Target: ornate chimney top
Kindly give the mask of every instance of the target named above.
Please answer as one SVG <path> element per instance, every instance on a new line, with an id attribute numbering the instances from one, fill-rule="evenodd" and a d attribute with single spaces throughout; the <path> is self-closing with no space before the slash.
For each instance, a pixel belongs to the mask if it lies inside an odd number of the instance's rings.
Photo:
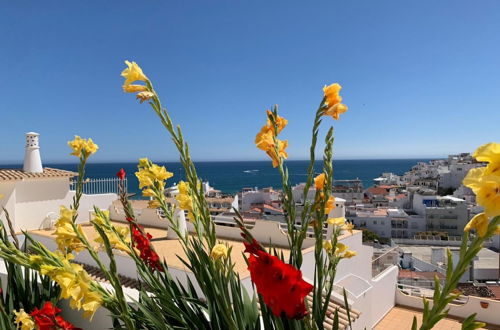
<path id="1" fill-rule="evenodd" d="M 34 132 L 26 133 L 26 137 L 25 154 L 23 169 L 24 172 L 33 173 L 43 173 L 43 169 L 40 155 L 39 146 L 39 134 Z"/>

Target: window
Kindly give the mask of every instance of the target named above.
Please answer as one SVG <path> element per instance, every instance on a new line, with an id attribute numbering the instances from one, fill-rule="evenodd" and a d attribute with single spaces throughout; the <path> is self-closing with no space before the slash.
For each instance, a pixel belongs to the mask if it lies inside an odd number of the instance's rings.
<path id="1" fill-rule="evenodd" d="M 381 225 L 385 225 L 385 221 L 383 220 L 381 220 Z"/>
<path id="2" fill-rule="evenodd" d="M 375 219 L 373 222 L 374 225 L 377 225 L 377 221 Z"/>

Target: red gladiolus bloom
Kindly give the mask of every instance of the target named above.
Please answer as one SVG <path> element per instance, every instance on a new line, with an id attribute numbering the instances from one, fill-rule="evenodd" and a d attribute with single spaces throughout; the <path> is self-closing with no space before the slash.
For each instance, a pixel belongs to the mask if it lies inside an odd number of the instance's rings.
<path id="1" fill-rule="evenodd" d="M 56 316 L 55 319 L 59 328 L 63 329 L 64 330 L 82 330 L 79 328 L 74 327 L 71 323 L 65 320 L 60 316 Z"/>
<path id="2" fill-rule="evenodd" d="M 38 330 L 56 330 L 60 329 L 69 330 L 78 330 L 81 328 L 75 328 L 72 324 L 65 320 L 60 316 L 55 315 L 61 312 L 61 310 L 53 305 L 51 302 L 45 302 L 45 303 L 42 309 L 35 308 L 35 310 L 30 314 L 34 319 Z"/>
<path id="3" fill-rule="evenodd" d="M 132 234 L 134 245 L 140 252 L 140 257 L 150 268 L 154 270 L 163 271 L 163 267 L 160 263 L 160 259 L 158 255 L 151 247 L 151 242 L 152 236 L 147 232 L 145 236 L 138 228 L 139 225 L 131 222 L 133 227 L 132 228 Z"/>
<path id="4" fill-rule="evenodd" d="M 248 270 L 249 269 L 252 281 L 255 285 L 264 302 L 270 307 L 274 315 L 280 316 L 284 313 L 288 319 L 300 319 L 308 314 L 304 301 L 305 298 L 314 287 L 303 280 L 301 271 L 264 251 L 256 241 L 251 244 L 244 242 L 246 248 L 245 252 L 250 253 Z"/>
<path id="5" fill-rule="evenodd" d="M 117 173 L 116 175 L 120 180 L 124 180 L 126 176 L 126 173 L 122 167 Z"/>

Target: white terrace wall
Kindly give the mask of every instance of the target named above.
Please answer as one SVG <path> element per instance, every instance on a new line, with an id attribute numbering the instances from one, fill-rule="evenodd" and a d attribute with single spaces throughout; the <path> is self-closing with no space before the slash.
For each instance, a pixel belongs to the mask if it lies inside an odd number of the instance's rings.
<path id="1" fill-rule="evenodd" d="M 353 308 L 358 310 L 362 313 L 360 317 L 353 325 L 353 330 L 369 328 L 375 325 L 378 321 L 384 317 L 395 304 L 395 293 L 398 271 L 398 266 L 391 266 L 386 269 L 377 276 L 372 278 L 372 267 L 373 248 L 362 244 L 362 231 L 354 231 L 353 235 L 348 234 L 339 241 L 358 253 L 354 258 L 341 260 L 337 268 L 336 279 L 336 283 L 342 282 L 347 278 L 358 278 L 360 284 L 364 282 L 363 286 L 367 288 L 360 296 L 356 297 L 348 292 L 348 298 Z M 303 264 L 301 268 L 304 277 L 312 279 L 314 276 L 314 267 L 315 263 L 314 254 L 314 246 L 303 251 Z M 353 290 L 363 291 L 365 288 L 350 288 Z M 352 281 L 353 285 L 356 285 L 356 281 Z"/>
<path id="2" fill-rule="evenodd" d="M 61 205 L 68 207 L 71 205 L 75 192 L 69 190 L 69 178 L 52 178 L 50 179 L 44 179 L 28 180 L 5 183 L 0 183 L 0 193 L 5 195 L 4 199 L 0 200 L 0 206 L 4 206 L 9 213 L 13 222 L 15 231 L 40 229 L 47 224 L 47 216 L 52 212 L 55 219 L 59 213 L 59 209 Z M 80 202 L 78 222 L 88 221 L 88 210 L 92 210 L 94 205 L 104 209 L 108 208 L 114 200 L 119 197 L 115 194 L 99 194 L 97 195 L 83 195 Z M 4 219 L 3 210 L 0 214 Z"/>
<path id="3" fill-rule="evenodd" d="M 255 226 L 247 228 L 256 240 L 264 244 L 272 243 L 274 245 L 280 247 L 288 247 L 288 240 L 287 235 L 281 228 L 279 223 L 274 221 L 259 220 L 255 222 Z M 155 209 L 146 209 L 135 210 L 138 224 L 167 229 L 168 227 L 168 220 L 160 217 Z M 217 237 L 227 239 L 241 241 L 241 231 L 234 222 L 234 227 L 232 226 L 215 225 Z M 125 215 L 122 209 L 113 205 L 109 207 L 110 213 L 110 219 L 115 221 L 126 222 Z M 303 248 L 307 248 L 314 245 L 314 239 L 306 238 L 303 244 Z M 193 223 L 189 222 L 187 224 L 187 228 L 189 232 L 194 232 L 195 230 Z"/>
<path id="4" fill-rule="evenodd" d="M 4 197 L 0 201 L 0 219 L 4 219 L 6 218 L 4 214 L 3 208 L 5 208 L 9 213 L 12 220 L 15 215 L 15 210 L 16 196 L 14 192 L 15 190 L 15 182 L 0 182 L 0 192 Z"/>
<path id="5" fill-rule="evenodd" d="M 449 315 L 465 319 L 467 317 L 474 313 L 477 313 L 476 320 L 484 322 L 490 325 L 500 325 L 500 319 L 499 315 L 500 307 L 500 301 L 490 299 L 471 296 L 468 296 L 465 304 L 461 305 L 449 304 Z M 423 308 L 423 302 L 421 298 L 407 295 L 396 289 L 396 304 L 421 309 Z M 481 302 L 488 304 L 487 308 L 481 307 Z M 432 307 L 433 301 L 429 299 L 430 307 Z"/>

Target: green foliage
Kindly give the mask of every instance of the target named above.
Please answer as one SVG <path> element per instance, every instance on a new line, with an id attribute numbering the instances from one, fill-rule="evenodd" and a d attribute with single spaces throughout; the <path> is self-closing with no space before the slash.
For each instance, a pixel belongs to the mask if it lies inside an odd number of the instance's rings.
<path id="1" fill-rule="evenodd" d="M 375 233 L 374 232 L 367 229 L 362 229 L 362 241 L 365 242 L 373 242 L 376 240 L 380 242 L 381 238 Z"/>
<path id="2" fill-rule="evenodd" d="M 56 305 L 59 300 L 60 292 L 60 287 L 47 276 L 41 276 L 38 272 L 10 261 L 4 260 L 7 272 L 7 279 L 5 283 L 0 280 L 0 287 L 6 289 L 0 293 L 0 329 L 15 329 L 14 321 L 14 312 L 23 309 L 28 313 L 32 311 L 36 308 L 42 308 L 45 302 L 49 301 Z M 10 243 L 7 231 L 4 225 L 0 225 L 0 241 L 3 243 Z M 10 228 L 12 228 L 10 221 L 9 213 L 4 209 L 7 222 Z M 20 249 L 18 239 L 13 239 L 16 246 Z M 16 234 L 11 229 L 11 234 Z"/>

